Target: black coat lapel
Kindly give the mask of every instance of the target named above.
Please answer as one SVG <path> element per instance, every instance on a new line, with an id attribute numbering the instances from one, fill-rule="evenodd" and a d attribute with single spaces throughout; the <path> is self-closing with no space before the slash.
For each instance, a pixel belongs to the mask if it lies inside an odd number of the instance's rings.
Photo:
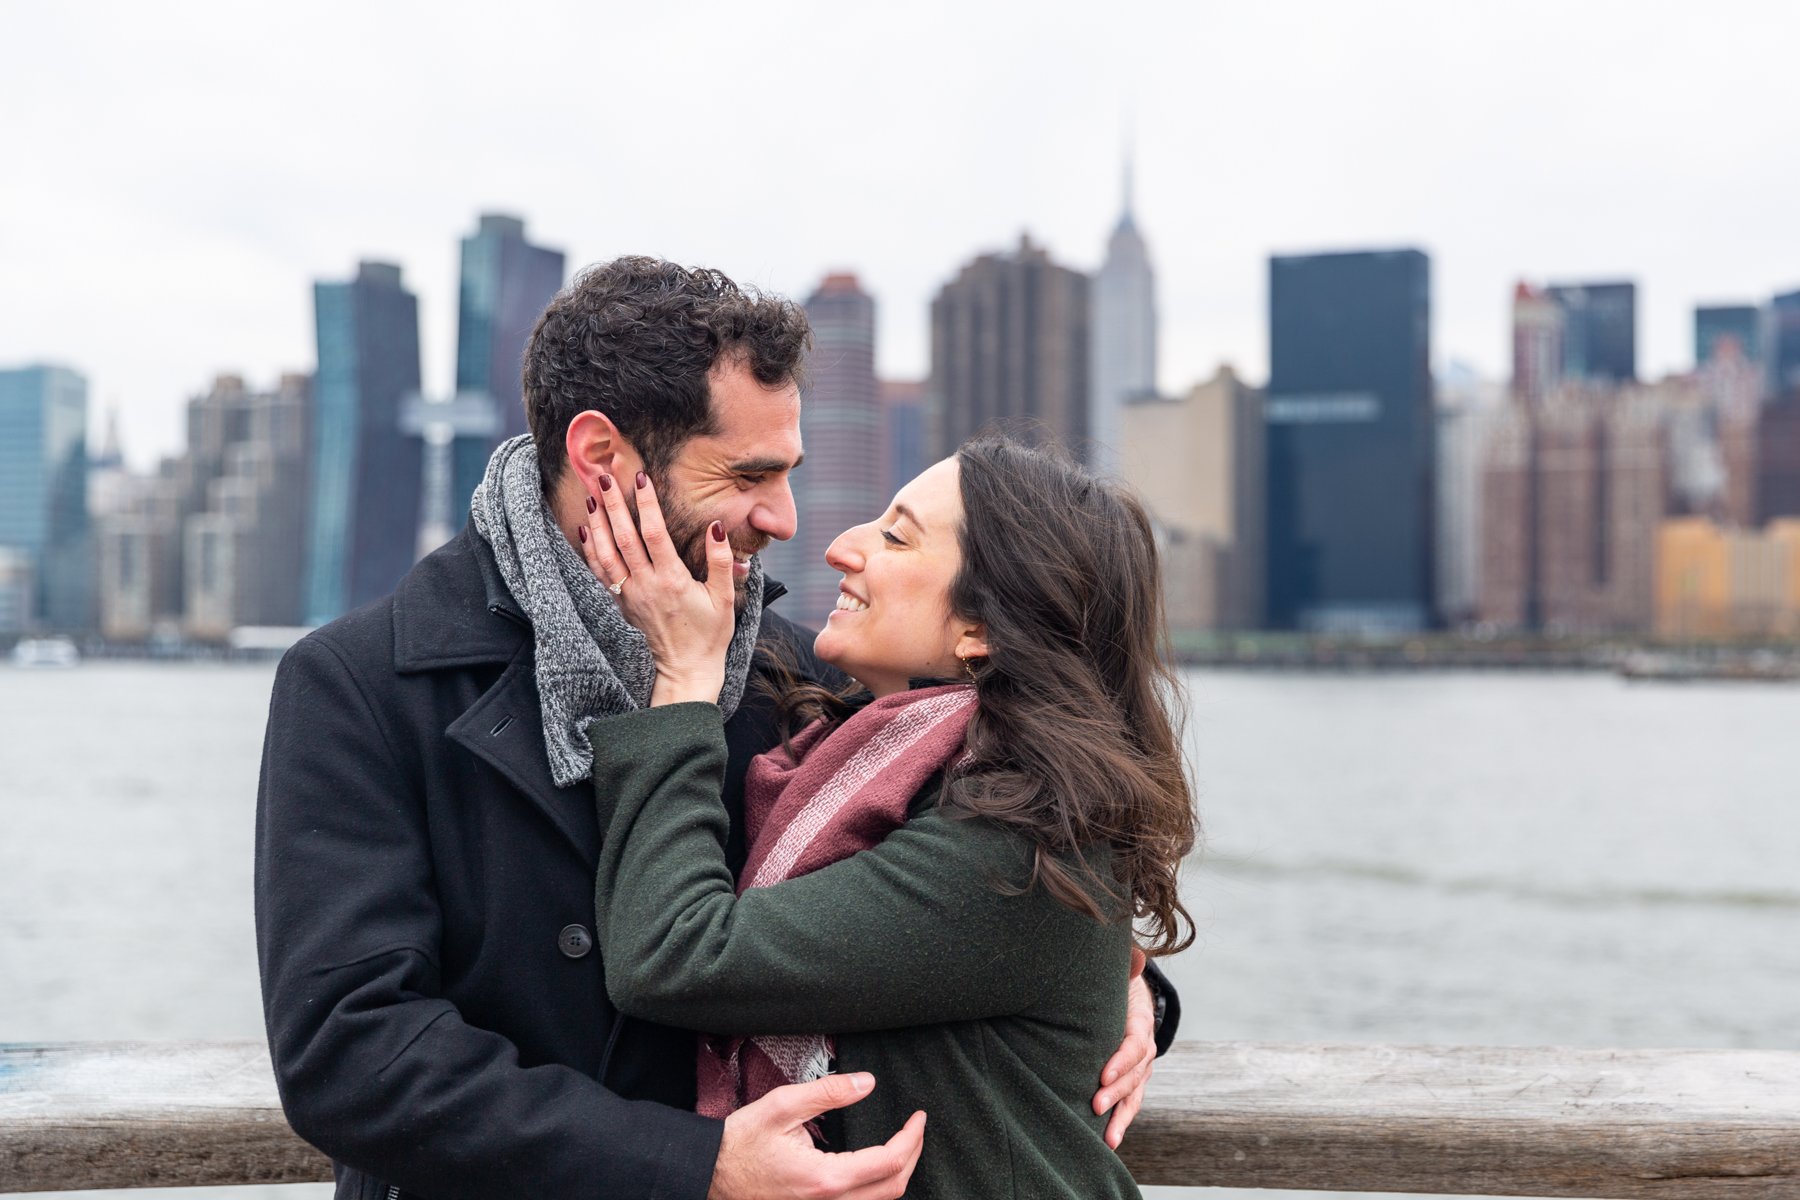
<path id="1" fill-rule="evenodd" d="M 495 683 L 447 729 L 448 736 L 497 770 L 545 813 L 589 864 L 598 861 L 599 830 L 591 784 L 584 780 L 565 788 L 556 785 L 550 773 L 541 708 L 536 686 L 534 645 L 527 640 Z"/>

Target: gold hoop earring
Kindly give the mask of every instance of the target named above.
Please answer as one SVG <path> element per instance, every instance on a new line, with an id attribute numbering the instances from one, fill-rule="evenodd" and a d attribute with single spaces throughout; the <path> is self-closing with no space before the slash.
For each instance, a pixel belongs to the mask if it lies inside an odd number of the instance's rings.
<path id="1" fill-rule="evenodd" d="M 972 656 L 964 655 L 958 655 L 959 658 L 968 677 L 972 683 L 977 682 L 972 661 Z"/>

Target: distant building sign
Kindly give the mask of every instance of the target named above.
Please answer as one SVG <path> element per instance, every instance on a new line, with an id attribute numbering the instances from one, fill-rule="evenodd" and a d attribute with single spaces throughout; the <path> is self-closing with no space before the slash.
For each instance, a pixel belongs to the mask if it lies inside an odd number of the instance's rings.
<path id="1" fill-rule="evenodd" d="M 1378 397 L 1369 393 L 1334 393 L 1293 395 L 1269 398 L 1265 404 L 1266 421 L 1272 424 L 1321 424 L 1371 422 L 1379 419 L 1381 406 Z"/>

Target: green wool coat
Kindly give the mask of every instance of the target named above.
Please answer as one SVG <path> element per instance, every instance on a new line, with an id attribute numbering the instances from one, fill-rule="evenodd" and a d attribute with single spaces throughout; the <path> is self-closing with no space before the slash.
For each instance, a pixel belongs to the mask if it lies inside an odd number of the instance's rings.
<path id="1" fill-rule="evenodd" d="M 1090 1107 L 1101 1069 L 1123 1037 L 1131 930 L 1127 920 L 1103 924 L 1061 905 L 1040 888 L 1009 896 L 996 883 L 1022 884 L 1030 875 L 1031 846 L 1023 836 L 982 820 L 954 818 L 919 796 L 911 819 L 876 847 L 797 879 L 738 895 L 724 855 L 728 818 L 719 796 L 728 751 L 717 706 L 689 703 L 650 708 L 594 723 L 594 775 L 603 840 L 596 889 L 597 926 L 612 1000 L 627 1015 L 727 1035 L 829 1032 L 836 1035 L 837 1071 L 870 1071 L 878 1082 L 872 1095 L 841 1113 L 844 1149 L 881 1144 L 918 1108 L 928 1112 L 925 1148 L 906 1195 L 918 1198 L 1102 1198 L 1140 1195 L 1128 1172 L 1103 1139 L 1104 1119 Z"/>

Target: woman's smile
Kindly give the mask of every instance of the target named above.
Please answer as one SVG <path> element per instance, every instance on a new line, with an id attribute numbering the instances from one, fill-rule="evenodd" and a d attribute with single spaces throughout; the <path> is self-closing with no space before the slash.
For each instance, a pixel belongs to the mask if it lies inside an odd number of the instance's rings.
<path id="1" fill-rule="evenodd" d="M 912 678 L 955 676 L 960 673 L 959 647 L 973 629 L 949 610 L 949 590 L 962 562 L 958 534 L 963 515 L 956 459 L 944 459 L 905 485 L 881 517 L 842 533 L 827 550 L 826 561 L 841 574 L 840 592 L 813 647 L 820 658 L 850 675 L 878 697 L 907 689 Z"/>

